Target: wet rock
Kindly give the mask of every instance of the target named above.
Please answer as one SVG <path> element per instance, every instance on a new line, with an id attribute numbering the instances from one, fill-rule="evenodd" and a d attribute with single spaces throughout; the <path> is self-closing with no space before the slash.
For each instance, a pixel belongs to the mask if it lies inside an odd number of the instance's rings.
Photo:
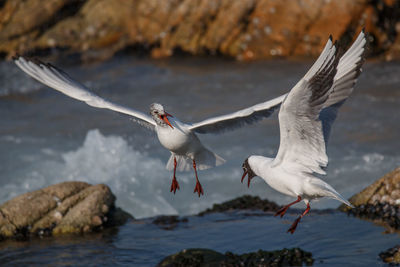
<path id="1" fill-rule="evenodd" d="M 214 204 L 212 208 L 199 213 L 198 216 L 202 216 L 206 214 L 218 212 L 224 212 L 238 210 L 261 210 L 266 212 L 268 211 L 275 212 L 282 207 L 273 202 L 267 200 L 263 200 L 256 196 L 245 195 L 234 199 L 220 204 Z"/>
<path id="2" fill-rule="evenodd" d="M 215 251 L 207 249 L 186 249 L 178 253 L 167 257 L 162 260 L 157 266 L 166 266 L 170 267 L 187 266 L 218 266 L 219 263 L 225 259 L 224 255 Z"/>
<path id="3" fill-rule="evenodd" d="M 177 216 L 159 216 L 155 218 L 152 223 L 157 225 L 166 230 L 173 230 L 179 223 L 184 222 L 188 222 L 188 219 L 186 218 L 179 219 L 179 217 Z"/>
<path id="4" fill-rule="evenodd" d="M 64 182 L 18 196 L 6 202 L 0 206 L 0 237 L 5 238 L 9 237 L 22 236 L 27 237 L 31 235 L 55 235 L 69 233 L 78 233 L 94 231 L 101 229 L 106 226 L 119 225 L 128 219 L 133 217 L 128 214 L 114 207 L 115 197 L 107 186 L 102 184 L 92 185 L 82 182 Z M 105 210 L 105 206 L 110 207 Z"/>
<path id="5" fill-rule="evenodd" d="M 385 251 L 380 253 L 379 256 L 385 263 L 397 264 L 396 265 L 400 264 L 400 245 L 398 245 Z"/>
<path id="6" fill-rule="evenodd" d="M 399 196 L 400 174 L 400 167 L 382 177 L 366 188 L 360 192 L 351 197 L 349 200 L 353 205 L 357 207 L 363 205 L 374 205 L 378 203 L 383 204 L 387 203 L 398 204 L 400 200 Z M 338 208 L 343 211 L 347 211 L 351 209 L 347 205 L 342 205 Z"/>
<path id="7" fill-rule="evenodd" d="M 339 209 L 348 213 L 362 218 L 371 219 L 380 222 L 380 221 L 391 228 L 400 229 L 400 192 L 398 188 L 400 184 L 400 168 L 396 168 L 395 170 L 387 174 L 360 192 L 351 197 L 349 201 L 356 207 L 352 209 L 342 204 Z"/>
<path id="8" fill-rule="evenodd" d="M 286 249 L 268 252 L 260 250 L 256 252 L 238 255 L 228 252 L 224 254 L 208 249 L 186 249 L 176 254 L 167 257 L 160 262 L 157 266 L 234 266 L 293 266 L 312 265 L 314 261 L 311 253 L 306 252 L 298 248 Z"/>
<path id="9" fill-rule="evenodd" d="M 388 60 L 399 56 L 400 6 L 399 1 L 367 0 L 351 1 L 343 0 L 321 1 L 312 0 L 298 1 L 246 0 L 241 1 L 207 0 L 192 1 L 178 0 L 151 1 L 145 0 L 50 0 L 46 1 L 34 0 L 5 0 L 0 2 L 0 54 L 11 56 L 17 52 L 23 54 L 49 49 L 58 48 L 69 53 L 82 53 L 84 58 L 108 58 L 121 49 L 132 48 L 146 51 L 153 57 L 168 57 L 179 51 L 194 55 L 223 55 L 242 60 L 248 60 L 278 57 L 318 56 L 330 34 L 348 44 L 356 33 L 364 26 L 371 33 L 373 52 L 381 54 L 385 52 Z"/>

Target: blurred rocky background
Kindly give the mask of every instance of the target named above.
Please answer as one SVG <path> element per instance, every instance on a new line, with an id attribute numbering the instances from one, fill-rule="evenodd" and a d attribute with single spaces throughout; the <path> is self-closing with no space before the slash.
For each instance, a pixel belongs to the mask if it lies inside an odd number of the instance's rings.
<path id="1" fill-rule="evenodd" d="M 218 55 L 243 60 L 267 59 L 277 57 L 313 57 L 318 56 L 330 33 L 336 39 L 349 44 L 353 37 L 364 27 L 370 34 L 370 55 L 386 60 L 400 59 L 400 1 L 392 0 L 301 0 L 297 1 L 285 0 L 243 0 L 239 1 L 223 0 L 48 0 L 0 0 L 0 57 L 4 59 L 16 54 L 32 54 L 56 52 L 75 53 L 87 59 L 104 59 L 123 49 L 148 54 L 153 58 L 167 57 L 177 54 L 202 55 Z"/>

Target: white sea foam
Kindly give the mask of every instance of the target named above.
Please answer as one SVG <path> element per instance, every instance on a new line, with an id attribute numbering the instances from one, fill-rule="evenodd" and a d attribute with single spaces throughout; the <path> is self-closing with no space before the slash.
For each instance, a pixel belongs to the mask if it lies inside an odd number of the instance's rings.
<path id="1" fill-rule="evenodd" d="M 241 172 L 240 163 L 230 161 L 227 155 L 231 154 L 228 150 L 224 155 L 229 162 L 221 167 L 199 172 L 200 179 L 206 194 L 200 198 L 193 194 L 194 182 L 194 176 L 192 172 L 177 174 L 181 189 L 174 195 L 169 192 L 172 173 L 165 169 L 165 160 L 157 158 L 152 153 L 148 154 L 134 150 L 133 145 L 120 136 L 105 136 L 98 130 L 90 130 L 81 146 L 71 151 L 61 152 L 51 149 L 43 148 L 35 155 L 25 155 L 21 158 L 24 163 L 16 175 L 20 179 L 4 185 L 0 193 L 0 201 L 5 201 L 22 193 L 40 188 L 63 181 L 83 181 L 93 184 L 103 183 L 109 185 L 117 199 L 117 205 L 138 218 L 166 214 L 194 214 L 211 206 L 244 194 L 251 194 L 260 196 L 282 204 L 292 200 L 288 197 L 280 194 L 271 189 L 260 179 L 253 179 L 250 188 L 240 182 Z M 399 163 L 400 159 L 376 153 L 360 155 L 356 153 L 343 157 L 332 155 L 327 177 L 321 177 L 346 197 L 351 196 L 390 170 Z M 313 204 L 314 208 L 338 207 L 339 203 L 332 201 L 321 201 Z"/>

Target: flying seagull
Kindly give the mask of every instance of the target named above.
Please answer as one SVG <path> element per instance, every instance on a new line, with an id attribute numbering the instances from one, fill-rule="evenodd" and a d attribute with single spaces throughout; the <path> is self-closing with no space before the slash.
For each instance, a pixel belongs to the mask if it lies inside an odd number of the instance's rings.
<path id="1" fill-rule="evenodd" d="M 253 155 L 244 160 L 242 182 L 248 174 L 248 187 L 253 177 L 260 176 L 270 187 L 282 193 L 298 199 L 285 206 L 274 215 L 282 217 L 290 206 L 303 200 L 308 208 L 297 218 L 287 231 L 293 234 L 302 217 L 310 211 L 310 201 L 323 197 L 332 198 L 342 202 L 351 207 L 353 206 L 345 199 L 331 186 L 322 180 L 314 176 L 314 174 L 326 175 L 325 168 L 329 162 L 326 152 L 326 147 L 331 127 L 336 117 L 338 110 L 352 92 L 357 79 L 361 72 L 361 67 L 364 61 L 367 41 L 363 30 L 345 54 L 341 58 L 337 43 L 333 44 L 331 37 L 318 59 L 307 73 L 291 90 L 281 105 L 279 113 L 280 135 L 280 146 L 275 158 Z"/>
<path id="2" fill-rule="evenodd" d="M 108 109 L 132 116 L 132 119 L 141 125 L 149 128 L 155 130 L 161 145 L 170 151 L 171 155 L 166 166 L 167 170 L 173 170 L 173 176 L 170 191 L 175 194 L 176 190 L 181 188 L 176 178 L 176 171 L 188 171 L 192 166 L 195 173 L 196 185 L 194 191 L 199 196 L 204 193 L 203 189 L 198 179 L 197 170 L 203 170 L 223 164 L 225 160 L 205 147 L 198 138 L 196 134 L 214 133 L 218 133 L 237 128 L 245 125 L 254 123 L 262 119 L 271 115 L 280 105 L 286 94 L 265 102 L 225 115 L 218 116 L 207 119 L 197 123 L 184 123 L 165 111 L 164 107 L 160 104 L 156 103 L 151 104 L 149 115 L 136 110 L 113 103 L 106 100 L 89 91 L 89 89 L 82 84 L 74 80 L 67 74 L 53 65 L 36 60 L 32 60 L 19 56 L 15 56 L 14 61 L 19 68 L 32 77 L 42 83 L 68 96 L 85 102 L 92 107 L 103 108 Z"/>

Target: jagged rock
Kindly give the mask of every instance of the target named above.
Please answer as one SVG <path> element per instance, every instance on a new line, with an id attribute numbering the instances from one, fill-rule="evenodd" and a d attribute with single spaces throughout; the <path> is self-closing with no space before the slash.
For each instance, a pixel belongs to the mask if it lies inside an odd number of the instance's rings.
<path id="1" fill-rule="evenodd" d="M 0 206 L 0 238 L 20 236 L 27 237 L 30 235 L 54 235 L 68 233 L 81 233 L 101 229 L 105 226 L 118 225 L 133 217 L 128 214 L 114 207 L 115 197 L 107 186 L 102 184 L 92 185 L 82 182 L 64 182 L 18 196 L 6 202 Z"/>
<path id="2" fill-rule="evenodd" d="M 282 207 L 273 202 L 268 200 L 263 200 L 256 196 L 245 195 L 240 197 L 239 197 L 229 201 L 224 202 L 220 204 L 214 204 L 212 208 L 199 213 L 198 216 L 202 216 L 206 214 L 218 212 L 224 212 L 238 210 L 255 210 L 270 211 L 275 212 Z"/>
<path id="3" fill-rule="evenodd" d="M 400 167 L 399 167 L 379 179 L 372 184 L 350 198 L 349 201 L 356 207 L 352 209 L 345 205 L 341 205 L 338 209 L 358 217 L 374 220 L 374 221 L 390 228 L 400 229 Z"/>
<path id="4" fill-rule="evenodd" d="M 400 22 L 399 1 L 379 0 L 375 1 L 361 0 L 357 1 L 339 0 L 326 1 L 314 0 L 295 1 L 251 0 L 234 1 L 224 0 L 200 0 L 196 1 L 176 0 L 117 0 L 113 1 L 105 0 L 6 0 L 0 2 L 0 54 L 10 56 L 16 53 L 24 54 L 56 47 L 71 53 L 79 52 L 88 57 L 105 58 L 126 47 L 142 47 L 154 57 L 170 56 L 179 51 L 195 55 L 216 54 L 247 60 L 286 56 L 318 56 L 330 34 L 348 44 L 356 33 L 365 25 L 367 31 L 371 31 L 374 42 L 372 51 L 379 53 L 388 52 L 388 59 L 396 57 L 400 50 L 394 45 Z"/>
<path id="5" fill-rule="evenodd" d="M 387 174 L 382 177 L 366 188 L 360 192 L 351 197 L 349 200 L 353 205 L 357 207 L 363 205 L 374 205 L 378 203 L 382 204 L 399 205 L 400 203 L 400 167 Z M 351 209 L 347 205 L 342 205 L 338 208 L 343 211 L 347 211 Z"/>
<path id="6" fill-rule="evenodd" d="M 302 250 L 298 248 L 293 248 L 291 249 L 284 249 L 270 252 L 260 250 L 256 252 L 237 255 L 230 252 L 223 254 L 207 249 L 186 249 L 176 254 L 167 257 L 160 262 L 157 266 L 172 266 L 176 267 L 181 266 L 239 266 L 258 266 L 262 267 L 267 266 L 301 266 L 304 264 L 308 266 L 313 264 L 314 260 L 311 253 Z"/>

